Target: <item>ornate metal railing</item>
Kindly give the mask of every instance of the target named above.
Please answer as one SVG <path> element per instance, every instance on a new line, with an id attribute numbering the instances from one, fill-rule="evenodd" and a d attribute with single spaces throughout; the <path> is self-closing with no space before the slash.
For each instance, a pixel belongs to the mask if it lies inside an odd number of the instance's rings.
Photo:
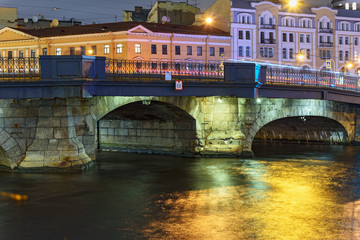
<path id="1" fill-rule="evenodd" d="M 223 69 L 223 65 L 219 64 L 208 64 L 189 62 L 174 62 L 152 61 L 137 61 L 129 60 L 107 59 L 105 62 L 105 69 L 107 78 L 118 80 L 141 80 L 148 81 L 169 79 L 173 80 L 182 79 L 180 80 L 207 81 L 222 81 L 224 77 Z"/>
<path id="2" fill-rule="evenodd" d="M 19 79 L 39 79 L 40 77 L 40 69 L 39 58 L 0 58 L 0 79 L 6 80 Z"/>
<path id="3" fill-rule="evenodd" d="M 335 89 L 360 92 L 360 76 L 352 74 L 347 74 L 340 72 L 322 71 L 311 69 L 298 68 L 286 67 L 280 67 L 272 66 L 266 68 L 266 81 L 262 84 L 281 85 L 287 86 L 306 87 L 336 88 Z"/>

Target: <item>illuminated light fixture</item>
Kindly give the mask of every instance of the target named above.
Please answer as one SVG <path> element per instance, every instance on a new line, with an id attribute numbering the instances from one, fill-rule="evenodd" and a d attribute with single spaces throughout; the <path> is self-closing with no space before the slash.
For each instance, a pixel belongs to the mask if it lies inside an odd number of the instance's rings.
<path id="1" fill-rule="evenodd" d="M 93 50 L 88 50 L 88 54 L 91 55 L 93 54 Z"/>
<path id="2" fill-rule="evenodd" d="M 353 66 L 353 64 L 351 63 L 347 63 L 346 66 L 348 68 L 352 68 Z"/>
<path id="3" fill-rule="evenodd" d="M 296 7 L 298 3 L 298 1 L 296 0 L 289 0 L 288 4 L 289 4 L 290 7 Z"/>
<path id="4" fill-rule="evenodd" d="M 305 58 L 304 54 L 298 54 L 298 60 L 303 61 Z"/>
<path id="5" fill-rule="evenodd" d="M 222 103 L 223 99 L 222 101 L 222 98 L 219 98 L 218 101 L 220 103 Z"/>
<path id="6" fill-rule="evenodd" d="M 205 20 L 206 23 L 208 24 L 212 23 L 213 19 L 211 17 L 207 17 Z"/>
<path id="7" fill-rule="evenodd" d="M 257 101 L 257 103 L 261 103 L 261 99 L 258 98 Z"/>
<path id="8" fill-rule="evenodd" d="M 142 103 L 144 105 L 150 105 L 151 104 L 151 100 L 143 100 Z"/>

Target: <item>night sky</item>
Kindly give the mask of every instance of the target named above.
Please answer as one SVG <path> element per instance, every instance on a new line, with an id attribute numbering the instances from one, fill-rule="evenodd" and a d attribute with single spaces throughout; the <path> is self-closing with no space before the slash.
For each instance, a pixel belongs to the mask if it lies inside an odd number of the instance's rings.
<path id="1" fill-rule="evenodd" d="M 144 7 L 145 8 L 150 8 L 157 0 L 30 0 L 0 0 L 0 7 L 18 7 L 18 17 L 23 18 L 30 18 L 35 15 L 38 16 L 45 16 L 46 19 L 51 19 L 56 18 L 60 20 L 74 18 L 79 21 L 81 21 L 85 24 L 90 24 L 94 22 L 98 23 L 101 22 L 107 22 L 122 21 L 122 10 L 133 10 L 135 5 Z M 189 4 L 195 4 L 203 11 L 207 9 L 216 0 L 188 0 Z M 316 4 L 319 5 L 323 4 L 326 5 L 332 0 L 316 0 Z M 172 0 L 175 2 L 186 2 L 186 0 Z M 303 0 L 306 2 L 314 2 L 314 0 Z M 57 10 L 51 10 L 55 8 Z"/>

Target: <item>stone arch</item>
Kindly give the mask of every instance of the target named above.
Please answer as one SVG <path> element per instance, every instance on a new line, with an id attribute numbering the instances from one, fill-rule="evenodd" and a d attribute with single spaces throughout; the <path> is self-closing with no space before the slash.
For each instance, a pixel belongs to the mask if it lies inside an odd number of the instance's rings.
<path id="1" fill-rule="evenodd" d="M 196 111 L 190 110 L 194 97 L 177 98 L 155 97 L 103 97 L 94 110 L 98 109 L 96 119 L 99 123 L 99 129 L 102 136 L 98 135 L 98 139 L 107 139 L 107 142 L 99 145 L 99 149 L 115 149 L 123 151 L 127 151 L 165 153 L 185 155 L 191 155 L 195 154 L 197 143 L 198 145 L 198 137 L 201 127 L 196 118 L 197 114 Z M 132 138 L 135 129 L 140 136 L 136 136 L 139 141 L 127 142 L 119 136 L 125 135 Z M 114 131 L 119 131 L 118 137 L 107 136 L 108 133 L 103 133 L 103 127 L 112 128 L 109 124 L 115 125 L 111 130 L 111 134 L 115 134 Z M 141 114 L 133 113 L 130 106 L 140 110 Z M 147 136 L 154 138 L 151 144 L 146 144 Z M 165 147 L 165 140 L 169 140 L 169 148 Z M 149 105 L 154 111 L 149 111 L 145 105 Z M 163 113 L 169 111 L 168 118 Z M 128 129 L 120 133 L 121 129 Z M 114 116 L 109 118 L 108 113 Z M 128 128 L 133 122 L 134 126 Z M 118 143 L 117 147 L 112 143 Z M 115 111 L 117 115 L 113 115 Z M 106 126 L 104 125 L 107 120 Z"/>
<path id="2" fill-rule="evenodd" d="M 0 165 L 1 165 L 12 168 L 12 169 L 18 166 L 21 162 L 25 155 L 25 150 L 21 148 L 17 141 L 5 130 L 4 129 L 0 129 Z"/>
<path id="3" fill-rule="evenodd" d="M 246 136 L 245 144 L 250 147 L 252 143 L 257 132 L 263 127 L 267 124 L 274 121 L 285 118 L 294 117 L 302 117 L 300 116 L 309 117 L 322 117 L 331 119 L 337 122 L 344 127 L 348 135 L 349 140 L 353 139 L 355 134 L 354 122 L 354 118 L 350 118 L 346 113 L 336 111 L 335 107 L 327 107 L 332 103 L 326 101 L 316 100 L 312 100 L 314 104 L 313 105 L 304 103 L 290 106 L 278 105 L 277 108 L 256 117 L 255 121 L 251 125 L 248 129 Z M 303 100 L 293 100 L 299 103 Z M 311 101 L 303 101 L 307 102 L 311 103 Z"/>

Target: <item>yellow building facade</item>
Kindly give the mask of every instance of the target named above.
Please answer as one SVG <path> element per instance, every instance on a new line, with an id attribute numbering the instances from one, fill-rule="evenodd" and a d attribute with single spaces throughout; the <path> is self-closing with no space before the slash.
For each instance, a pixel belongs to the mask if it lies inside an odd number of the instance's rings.
<path id="1" fill-rule="evenodd" d="M 7 27 L 0 30 L 0 53 L 1 57 L 9 58 L 24 57 L 37 57 L 41 55 L 84 55 L 103 56 L 109 59 L 142 60 L 149 61 L 174 61 L 202 63 L 218 63 L 223 59 L 230 58 L 231 48 L 230 44 L 231 40 L 229 34 L 220 30 L 203 26 L 189 26 L 165 24 L 143 23 L 127 22 L 129 23 L 122 23 L 98 24 L 44 29 L 30 30 L 15 29 Z"/>

